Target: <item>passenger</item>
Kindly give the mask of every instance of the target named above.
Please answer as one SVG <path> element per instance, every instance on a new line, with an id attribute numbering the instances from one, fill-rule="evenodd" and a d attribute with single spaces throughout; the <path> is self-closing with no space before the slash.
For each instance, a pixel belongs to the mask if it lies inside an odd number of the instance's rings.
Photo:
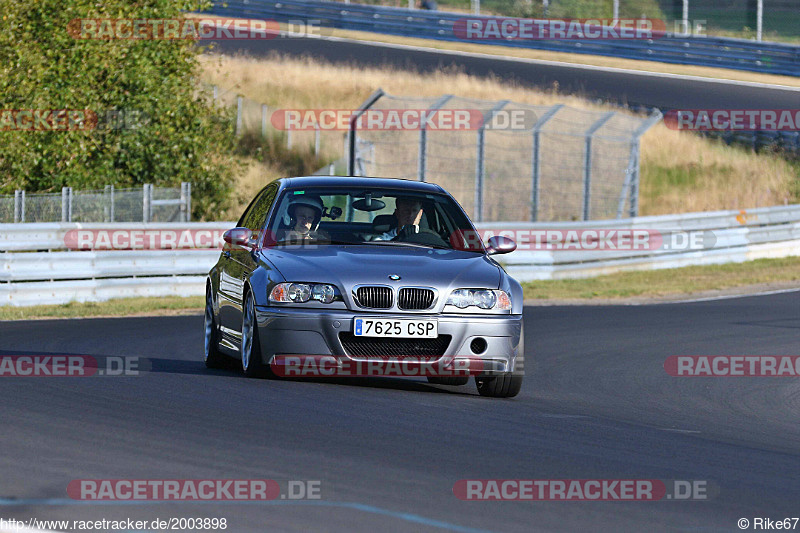
<path id="1" fill-rule="evenodd" d="M 412 198 L 397 198 L 395 210 L 393 214 L 397 220 L 397 226 L 384 233 L 374 240 L 396 240 L 400 231 L 405 230 L 405 233 L 419 233 L 420 229 L 419 227 L 423 214 L 422 204 L 419 200 Z"/>

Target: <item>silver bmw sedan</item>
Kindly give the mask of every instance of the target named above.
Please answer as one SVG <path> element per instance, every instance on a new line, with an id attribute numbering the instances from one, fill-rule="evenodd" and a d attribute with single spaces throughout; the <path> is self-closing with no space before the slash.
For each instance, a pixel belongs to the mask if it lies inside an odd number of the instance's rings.
<path id="1" fill-rule="evenodd" d="M 207 278 L 205 318 L 205 365 L 219 368 L 230 358 L 240 359 L 245 375 L 255 377 L 374 375 L 398 365 L 398 376 L 419 375 L 438 385 L 466 385 L 471 375 L 481 396 L 512 397 L 518 394 L 523 380 L 523 295 L 521 287 L 491 256 L 515 250 L 513 240 L 497 235 L 484 244 L 468 217 L 455 199 L 438 185 L 408 180 L 355 177 L 300 177 L 275 180 L 258 193 L 234 228 L 225 233 L 223 251 Z M 320 371 L 292 374 L 291 368 Z"/>

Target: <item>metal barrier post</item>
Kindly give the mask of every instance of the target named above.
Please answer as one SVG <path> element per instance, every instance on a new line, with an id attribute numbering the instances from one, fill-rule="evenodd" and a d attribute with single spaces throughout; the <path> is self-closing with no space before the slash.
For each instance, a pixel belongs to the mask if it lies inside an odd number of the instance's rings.
<path id="1" fill-rule="evenodd" d="M 26 222 L 26 192 L 23 188 L 20 195 L 20 219 L 22 223 Z M 70 191 L 71 194 L 71 188 Z"/>
<path id="2" fill-rule="evenodd" d="M 477 142 L 476 165 L 476 171 L 475 194 L 473 218 L 478 222 L 483 222 L 483 199 L 484 177 L 485 127 L 492 119 L 495 114 L 510 102 L 508 100 L 504 100 L 497 103 L 491 110 L 484 114 L 478 133 Z"/>
<path id="3" fill-rule="evenodd" d="M 349 130 L 347 140 L 347 175 L 352 177 L 355 169 L 356 149 L 356 129 L 358 118 L 385 94 L 383 90 L 379 88 L 365 101 L 353 115 L 350 120 Z"/>
<path id="4" fill-rule="evenodd" d="M 616 114 L 614 111 L 606 113 L 591 126 L 585 134 L 584 170 L 583 197 L 583 221 L 589 220 L 590 212 L 591 188 L 592 138 L 596 131 Z"/>
<path id="5" fill-rule="evenodd" d="M 540 134 L 543 127 L 560 109 L 564 107 L 564 104 L 557 104 L 549 109 L 533 126 L 532 175 L 531 208 L 531 212 L 530 217 L 532 222 L 538 220 L 539 201 L 541 168 L 540 145 Z"/>
<path id="6" fill-rule="evenodd" d="M 267 122 L 268 106 L 265 104 L 261 104 L 261 132 L 262 138 L 266 138 L 267 134 Z"/>
<path id="7" fill-rule="evenodd" d="M 114 184 L 110 185 L 110 222 L 115 222 L 115 189 Z"/>
<path id="8" fill-rule="evenodd" d="M 315 123 L 315 137 L 314 152 L 315 156 L 318 156 L 320 151 L 320 138 L 321 134 L 320 127 L 318 123 Z"/>
<path id="9" fill-rule="evenodd" d="M 426 180 L 427 159 L 426 155 L 427 141 L 426 121 L 424 119 L 420 121 L 420 135 L 418 153 L 418 181 L 425 182 Z M 441 97 L 430 107 L 428 108 L 427 112 L 434 112 L 444 106 L 453 96 L 452 93 Z"/>

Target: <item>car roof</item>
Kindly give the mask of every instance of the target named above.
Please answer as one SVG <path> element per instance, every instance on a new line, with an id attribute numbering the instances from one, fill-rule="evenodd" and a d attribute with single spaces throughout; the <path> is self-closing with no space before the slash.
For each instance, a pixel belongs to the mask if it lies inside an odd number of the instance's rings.
<path id="1" fill-rule="evenodd" d="M 367 189 L 386 188 L 400 189 L 408 191 L 434 193 L 443 193 L 444 191 L 441 187 L 435 184 L 411 180 L 392 178 L 345 176 L 305 176 L 298 177 L 283 178 L 279 180 L 282 186 L 294 188 L 303 187 L 362 187 Z"/>

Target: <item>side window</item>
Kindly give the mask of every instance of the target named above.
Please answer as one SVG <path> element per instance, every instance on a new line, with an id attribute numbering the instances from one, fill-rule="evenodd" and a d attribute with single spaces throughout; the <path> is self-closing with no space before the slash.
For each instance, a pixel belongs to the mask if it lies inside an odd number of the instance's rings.
<path id="1" fill-rule="evenodd" d="M 278 188 L 277 183 L 267 187 L 248 208 L 237 225 L 256 231 L 262 229 L 265 223 L 267 214 L 274 203 Z"/>

